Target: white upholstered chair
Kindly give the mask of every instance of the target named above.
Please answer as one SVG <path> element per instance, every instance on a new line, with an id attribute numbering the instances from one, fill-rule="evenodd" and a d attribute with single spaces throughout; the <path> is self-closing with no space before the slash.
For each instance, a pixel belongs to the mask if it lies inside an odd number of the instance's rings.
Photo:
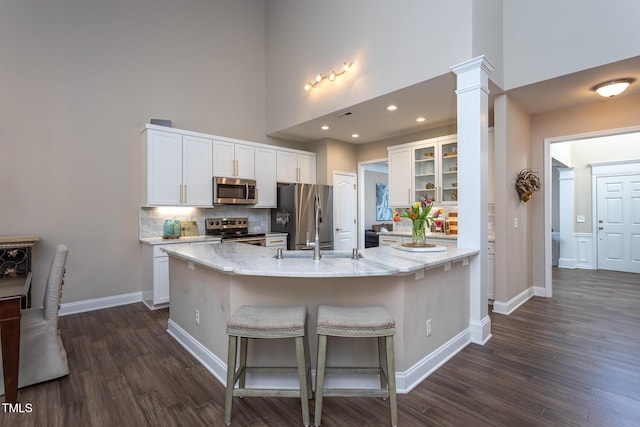
<path id="1" fill-rule="evenodd" d="M 20 388 L 68 375 L 69 371 L 66 352 L 62 342 L 58 328 L 58 317 L 63 281 L 68 250 L 65 245 L 58 245 L 46 283 L 44 296 L 43 307 L 23 310 L 21 322 L 19 371 L 18 386 Z M 4 394 L 4 383 L 0 375 L 0 394 Z"/>

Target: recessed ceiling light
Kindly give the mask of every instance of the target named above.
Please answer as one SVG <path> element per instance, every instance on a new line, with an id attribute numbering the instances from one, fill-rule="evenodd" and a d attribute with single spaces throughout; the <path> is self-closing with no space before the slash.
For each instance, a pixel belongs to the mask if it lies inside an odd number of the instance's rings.
<path id="1" fill-rule="evenodd" d="M 358 138 L 359 136 L 359 134 L 355 133 L 351 135 L 353 138 Z"/>
<path id="2" fill-rule="evenodd" d="M 389 105 L 387 108 L 388 111 L 393 111 L 397 110 L 398 107 L 395 105 Z"/>
<path id="3" fill-rule="evenodd" d="M 320 127 L 322 128 L 320 129 L 325 130 L 329 130 L 329 126 L 325 125 L 324 125 Z"/>
<path id="4" fill-rule="evenodd" d="M 415 119 L 417 120 L 415 121 L 420 122 L 424 122 L 426 119 L 423 117 L 419 117 Z"/>

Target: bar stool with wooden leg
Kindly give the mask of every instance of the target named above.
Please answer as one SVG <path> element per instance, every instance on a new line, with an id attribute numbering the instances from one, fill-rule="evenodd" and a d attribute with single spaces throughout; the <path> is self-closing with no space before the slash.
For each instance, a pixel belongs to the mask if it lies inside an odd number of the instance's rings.
<path id="1" fill-rule="evenodd" d="M 313 397 L 307 327 L 307 306 L 241 306 L 227 322 L 227 332 L 229 339 L 225 407 L 225 421 L 227 425 L 231 424 L 232 405 L 234 396 L 291 397 L 297 397 L 301 399 L 302 416 L 304 425 L 309 426 L 309 400 Z M 295 339 L 297 367 L 282 368 L 247 366 L 247 351 L 248 339 L 282 339 L 291 338 Z M 300 387 L 295 389 L 285 389 L 245 388 L 245 378 L 247 372 L 282 372 L 289 370 L 297 371 Z M 239 348 L 239 363 L 236 369 Z M 237 382 L 239 387 L 235 388 Z"/>
<path id="2" fill-rule="evenodd" d="M 395 321 L 384 307 L 379 305 L 350 307 L 322 305 L 318 307 L 317 320 L 318 349 L 316 375 L 316 385 L 315 426 L 321 426 L 323 396 L 361 397 L 365 396 L 389 398 L 391 425 L 397 427 L 397 408 L 395 374 L 393 337 L 395 333 Z M 344 367 L 326 367 L 327 340 L 328 336 L 339 337 L 357 338 L 372 337 L 377 338 L 378 352 L 378 367 L 366 368 Z M 380 375 L 380 389 L 364 389 L 324 388 L 326 372 L 355 373 L 367 373 L 372 372 Z"/>

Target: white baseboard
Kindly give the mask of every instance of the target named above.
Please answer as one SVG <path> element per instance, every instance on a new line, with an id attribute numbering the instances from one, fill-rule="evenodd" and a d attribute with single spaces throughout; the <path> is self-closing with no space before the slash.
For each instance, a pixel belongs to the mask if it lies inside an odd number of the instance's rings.
<path id="1" fill-rule="evenodd" d="M 400 394 L 408 393 L 427 377 L 470 343 L 470 331 L 467 329 L 456 336 L 426 357 L 404 372 L 396 372 L 396 391 Z M 169 318 L 167 332 L 203 365 L 222 385 L 226 386 L 226 362 L 222 360 L 204 346 Z M 263 388 L 295 388 L 298 384 L 298 378 L 296 374 L 247 374 L 246 382 L 248 387 Z M 341 375 L 337 377 L 331 377 L 327 376 L 325 386 L 331 388 L 379 388 L 379 378 L 375 375 Z M 312 375 L 315 381 L 315 370 Z"/>
<path id="2" fill-rule="evenodd" d="M 222 384 L 226 386 L 226 371 L 227 367 L 226 363 L 209 350 L 173 321 L 169 318 L 167 332 L 190 353 Z"/>
<path id="3" fill-rule="evenodd" d="M 543 286 L 534 286 L 533 288 L 534 296 L 545 297 L 547 297 L 546 288 Z"/>
<path id="4" fill-rule="evenodd" d="M 397 392 L 401 394 L 408 393 L 430 375 L 468 345 L 471 342 L 470 337 L 471 333 L 469 329 L 466 329 L 433 352 L 421 360 L 403 373 L 396 373 Z"/>
<path id="5" fill-rule="evenodd" d="M 141 292 L 134 292 L 132 293 L 124 294 L 101 298 L 92 299 L 80 301 L 61 304 L 59 314 L 61 316 L 96 310 L 134 303 L 141 302 L 142 298 Z"/>
<path id="6" fill-rule="evenodd" d="M 470 320 L 470 341 L 477 344 L 482 345 L 486 344 L 492 336 L 491 331 L 491 320 L 489 314 L 482 319 L 483 320 L 478 321 Z"/>
<path id="7" fill-rule="evenodd" d="M 532 297 L 534 296 L 534 287 L 532 286 L 527 289 L 507 302 L 501 302 L 494 300 L 493 308 L 493 312 L 500 314 L 510 314 Z"/>

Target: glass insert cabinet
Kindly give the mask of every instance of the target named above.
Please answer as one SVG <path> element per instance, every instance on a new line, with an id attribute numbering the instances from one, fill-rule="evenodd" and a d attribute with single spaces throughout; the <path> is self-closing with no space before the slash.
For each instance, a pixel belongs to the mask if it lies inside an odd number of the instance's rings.
<path id="1" fill-rule="evenodd" d="M 391 207 L 404 207 L 419 201 L 430 199 L 437 204 L 446 205 L 453 205 L 458 203 L 458 164 L 457 139 L 455 135 L 388 147 L 389 161 L 389 203 Z"/>

